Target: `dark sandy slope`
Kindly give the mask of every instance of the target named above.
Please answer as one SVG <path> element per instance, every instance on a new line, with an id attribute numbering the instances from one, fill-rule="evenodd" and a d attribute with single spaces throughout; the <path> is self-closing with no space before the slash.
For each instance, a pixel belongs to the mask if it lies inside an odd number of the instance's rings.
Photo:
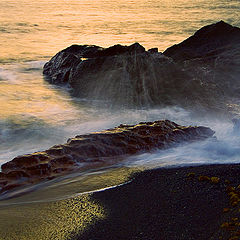
<path id="1" fill-rule="evenodd" d="M 196 240 L 214 239 L 239 239 L 239 220 L 240 215 L 238 203 L 239 197 L 237 186 L 240 182 L 239 176 L 240 170 L 240 164 L 236 165 L 210 165 L 191 167 L 151 170 L 136 174 L 132 182 L 109 190 L 94 193 L 91 197 L 105 207 L 108 215 L 104 220 L 97 222 L 86 231 L 75 238 L 81 240 L 89 239 L 96 240 L 121 239 L 171 240 L 190 239 Z"/>

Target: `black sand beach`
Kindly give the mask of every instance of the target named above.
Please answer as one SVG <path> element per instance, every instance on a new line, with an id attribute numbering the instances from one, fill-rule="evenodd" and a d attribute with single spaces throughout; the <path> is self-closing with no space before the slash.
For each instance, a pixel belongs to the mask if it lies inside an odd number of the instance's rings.
<path id="1" fill-rule="evenodd" d="M 238 204 L 239 200 L 238 187 L 239 183 L 240 164 L 235 165 L 206 165 L 202 166 L 149 170 L 136 174 L 130 183 L 109 190 L 92 193 L 91 198 L 103 206 L 108 215 L 105 219 L 98 221 L 83 233 L 72 239 L 80 239 L 78 240 L 91 239 L 97 240 L 104 239 L 136 239 L 147 240 L 151 239 L 162 240 L 190 239 L 197 240 L 201 240 L 210 239 L 214 240 L 221 239 L 240 239 L 239 222 L 240 213 Z"/>

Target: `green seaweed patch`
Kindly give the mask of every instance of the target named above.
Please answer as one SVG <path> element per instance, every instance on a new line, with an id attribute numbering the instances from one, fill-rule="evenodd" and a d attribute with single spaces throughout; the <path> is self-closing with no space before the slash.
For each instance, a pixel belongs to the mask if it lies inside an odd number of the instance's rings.
<path id="1" fill-rule="evenodd" d="M 199 178 L 197 179 L 201 182 L 205 182 L 204 181 L 216 184 L 220 182 L 220 178 L 215 176 L 209 177 L 210 176 L 201 175 L 197 177 Z M 196 175 L 197 174 L 193 172 L 189 172 L 187 175 L 188 178 L 194 178 Z"/>
<path id="2" fill-rule="evenodd" d="M 230 203 L 230 205 L 234 206 L 233 207 L 237 206 L 240 201 L 240 188 L 238 187 L 236 188 L 232 186 L 227 186 L 226 190 L 229 197 Z"/>
<path id="3" fill-rule="evenodd" d="M 198 181 L 201 182 L 208 182 L 216 184 L 220 182 L 220 178 L 218 177 L 209 177 L 204 175 L 200 175 L 198 178 Z M 187 174 L 187 177 L 189 178 L 193 178 L 197 175 L 193 172 L 191 172 Z"/>
<path id="4" fill-rule="evenodd" d="M 201 181 L 208 181 L 208 182 L 216 184 L 220 182 L 220 178 L 218 177 L 212 176 L 214 177 L 202 176 L 203 175 L 199 176 L 198 180 Z"/>

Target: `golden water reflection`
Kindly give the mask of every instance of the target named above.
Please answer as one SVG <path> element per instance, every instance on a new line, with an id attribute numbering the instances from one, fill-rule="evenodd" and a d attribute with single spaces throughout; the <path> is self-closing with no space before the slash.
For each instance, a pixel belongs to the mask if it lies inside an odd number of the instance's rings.
<path id="1" fill-rule="evenodd" d="M 122 0 L 116 1 L 94 0 L 90 1 L 68 0 L 1 0 L 0 5 L 1 12 L 0 17 L 0 46 L 1 54 L 0 61 L 16 61 L 37 59 L 44 58 L 51 56 L 60 50 L 74 43 L 85 44 L 96 44 L 104 47 L 118 43 L 125 44 L 130 44 L 134 42 L 139 42 L 148 48 L 154 47 L 158 47 L 161 51 L 172 45 L 181 41 L 193 33 L 195 30 L 204 25 L 218 21 L 221 19 L 227 21 L 232 24 L 239 25 L 238 15 L 239 1 L 215 0 L 211 1 L 203 0 L 200 1 L 178 0 L 171 1 L 167 0 L 153 0 L 149 1 L 143 0 Z"/>
<path id="2" fill-rule="evenodd" d="M 27 118 L 36 119 L 41 120 L 49 124 L 53 123 L 55 124 L 63 119 L 63 115 L 65 120 L 70 120 L 74 119 L 81 110 L 80 107 L 78 111 L 72 104 L 71 98 L 68 93 L 64 90 L 58 89 L 57 87 L 53 87 L 44 82 L 39 73 L 31 74 L 27 74 L 20 72 L 19 73 L 16 69 L 15 73 L 17 80 L 15 83 L 13 78 L 9 81 L 0 81 L 0 86 L 1 90 L 0 95 L 1 103 L 0 107 L 1 119 L 8 118 L 12 118 L 21 121 L 21 116 Z M 14 116 L 18 116 L 17 118 Z M 10 70 L 14 71 L 13 69 Z"/>

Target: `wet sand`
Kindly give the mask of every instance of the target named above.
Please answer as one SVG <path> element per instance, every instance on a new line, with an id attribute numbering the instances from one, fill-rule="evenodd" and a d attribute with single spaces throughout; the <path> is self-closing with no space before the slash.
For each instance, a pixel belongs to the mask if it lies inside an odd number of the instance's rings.
<path id="1" fill-rule="evenodd" d="M 136 173 L 133 179 L 130 183 L 115 188 L 93 193 L 90 198 L 103 207 L 106 217 L 97 221 L 83 232 L 77 236 L 70 239 L 88 240 L 92 239 L 96 240 L 119 239 L 165 240 L 188 239 L 197 240 L 214 239 L 240 239 L 240 228 L 239 195 L 237 187 L 240 183 L 239 175 L 240 171 L 240 164 L 235 164 L 231 165 L 211 165 L 165 169 L 148 170 L 140 173 Z"/>

